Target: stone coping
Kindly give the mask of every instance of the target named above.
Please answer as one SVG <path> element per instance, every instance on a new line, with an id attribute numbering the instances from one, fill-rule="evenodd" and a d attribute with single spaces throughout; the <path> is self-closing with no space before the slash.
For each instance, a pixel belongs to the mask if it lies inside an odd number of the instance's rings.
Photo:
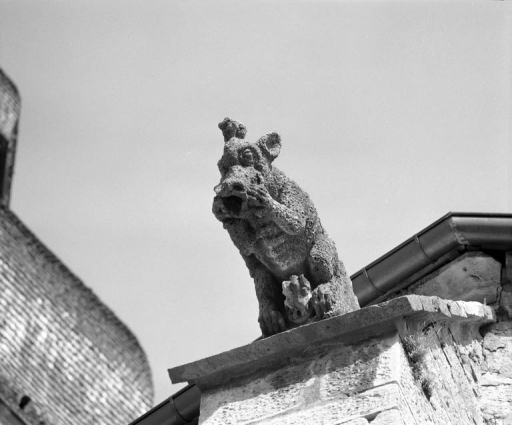
<path id="1" fill-rule="evenodd" d="M 452 301 L 429 296 L 407 295 L 345 314 L 309 324 L 203 359 L 170 369 L 168 373 L 173 384 L 184 382 L 195 383 L 202 389 L 221 385 L 235 378 L 242 377 L 263 369 L 273 369 L 292 363 L 305 356 L 308 350 L 326 343 L 350 344 L 396 331 L 396 320 L 404 318 L 413 318 L 430 322 L 451 320 L 472 321 L 480 325 L 496 321 L 494 310 L 490 307 L 477 302 Z"/>

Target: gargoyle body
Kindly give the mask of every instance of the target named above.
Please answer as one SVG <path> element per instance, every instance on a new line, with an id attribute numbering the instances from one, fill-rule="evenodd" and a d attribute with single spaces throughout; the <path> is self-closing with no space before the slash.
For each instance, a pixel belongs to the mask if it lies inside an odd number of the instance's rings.
<path id="1" fill-rule="evenodd" d="M 289 329 L 293 326 L 285 307 L 282 283 L 302 275 L 311 285 L 311 302 L 315 318 L 319 319 L 345 313 L 359 308 L 350 280 L 343 265 L 339 260 L 334 243 L 324 231 L 314 206 L 307 193 L 271 163 L 280 153 L 281 141 L 277 133 L 269 133 L 253 143 L 244 140 L 246 132 L 245 125 L 227 118 L 218 125 L 223 132 L 225 141 L 224 153 L 218 164 L 222 181 L 214 188 L 216 195 L 213 202 L 213 214 L 220 220 L 244 259 L 254 281 L 259 305 L 259 322 L 264 337 Z"/>

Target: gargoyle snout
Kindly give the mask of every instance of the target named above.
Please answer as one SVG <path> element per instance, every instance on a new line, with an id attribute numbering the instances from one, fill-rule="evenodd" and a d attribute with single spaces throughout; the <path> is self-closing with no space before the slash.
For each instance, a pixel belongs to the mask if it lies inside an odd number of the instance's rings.
<path id="1" fill-rule="evenodd" d="M 223 196 L 229 196 L 233 194 L 239 194 L 244 193 L 246 189 L 244 185 L 241 181 L 233 179 L 234 180 L 226 180 L 222 182 L 214 188 L 216 195 Z"/>
<path id="2" fill-rule="evenodd" d="M 242 184 L 238 182 L 235 182 L 231 184 L 231 190 L 237 192 L 243 192 L 245 190 L 243 185 Z"/>

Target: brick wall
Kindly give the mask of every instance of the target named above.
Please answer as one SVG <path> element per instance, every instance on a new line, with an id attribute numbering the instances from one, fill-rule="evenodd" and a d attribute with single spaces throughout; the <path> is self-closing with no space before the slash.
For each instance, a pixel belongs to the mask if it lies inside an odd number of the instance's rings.
<path id="1" fill-rule="evenodd" d="M 13 213 L 5 209 L 0 210 L 0 399 L 31 425 L 127 424 L 150 408 L 153 400 L 153 390 L 150 371 L 145 354 L 134 336 L 99 299 L 42 244 Z M 23 399 L 26 404 L 22 410 L 19 406 Z"/>

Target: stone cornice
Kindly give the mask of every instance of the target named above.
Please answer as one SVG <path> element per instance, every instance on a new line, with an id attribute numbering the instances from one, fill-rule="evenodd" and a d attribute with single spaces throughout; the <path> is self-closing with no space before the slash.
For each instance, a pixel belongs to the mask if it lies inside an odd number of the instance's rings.
<path id="1" fill-rule="evenodd" d="M 496 321 L 494 310 L 490 307 L 477 302 L 467 302 L 446 300 L 435 297 L 408 295 L 346 314 L 306 325 L 266 338 L 232 350 L 168 370 L 172 383 L 188 382 L 197 384 L 201 389 L 222 385 L 233 379 L 245 376 L 262 369 L 273 369 L 298 361 L 316 348 L 328 344 L 351 344 L 397 330 L 397 321 L 405 318 L 422 320 L 426 322 L 459 321 L 471 323 L 479 326 Z"/>

